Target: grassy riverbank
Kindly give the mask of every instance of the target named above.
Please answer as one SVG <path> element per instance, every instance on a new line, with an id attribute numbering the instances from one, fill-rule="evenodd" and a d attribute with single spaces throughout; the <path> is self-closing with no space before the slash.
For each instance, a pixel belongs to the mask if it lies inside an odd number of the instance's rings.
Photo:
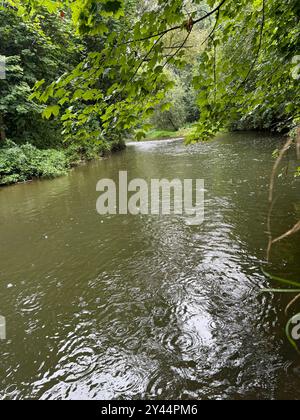
<path id="1" fill-rule="evenodd" d="M 194 127 L 190 126 L 189 127 L 185 127 L 178 130 L 177 131 L 173 130 L 164 130 L 154 129 L 147 132 L 145 138 L 141 140 L 144 140 L 142 141 L 149 140 L 149 141 L 156 140 L 161 140 L 175 138 L 185 138 L 192 134 L 194 131 Z"/>
<path id="2" fill-rule="evenodd" d="M 61 176 L 66 175 L 70 169 L 79 165 L 102 157 L 123 149 L 125 146 L 125 142 L 121 141 L 106 142 L 99 145 L 93 143 L 82 145 L 78 143 L 64 147 L 44 149 L 40 149 L 30 143 L 21 144 L 17 144 L 7 139 L 0 149 L 0 186 L 8 185 L 30 181 L 35 179 L 54 178 Z M 185 138 L 193 132 L 193 127 L 186 127 L 177 131 L 159 130 L 154 129 L 148 132 L 144 140 L 160 140 L 172 138 Z"/>
<path id="3" fill-rule="evenodd" d="M 22 145 L 18 145 L 10 141 L 6 141 L 2 148 L 0 148 L 0 186 L 8 185 L 40 178 L 53 178 L 65 175 L 71 168 L 81 164 L 104 156 L 119 150 L 125 147 L 124 142 L 112 142 L 108 147 L 108 144 L 102 145 L 98 145 L 92 144 L 87 146 L 83 146 L 79 144 L 75 144 L 61 149 L 39 149 L 28 143 Z"/>

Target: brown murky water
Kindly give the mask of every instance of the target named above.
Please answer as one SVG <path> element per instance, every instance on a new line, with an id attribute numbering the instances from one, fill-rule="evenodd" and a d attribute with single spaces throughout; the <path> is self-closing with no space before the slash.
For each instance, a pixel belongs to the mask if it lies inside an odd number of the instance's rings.
<path id="1" fill-rule="evenodd" d="M 262 135 L 245 133 L 225 136 L 213 142 L 186 148 L 180 141 L 142 143 L 128 146 L 127 150 L 109 159 L 76 169 L 68 176 L 58 179 L 0 189 L 0 314 L 7 318 L 7 340 L 0 342 L 0 398 L 69 399 L 201 399 L 300 398 L 300 360 L 286 340 L 284 334 L 286 297 L 258 294 L 260 288 L 272 285 L 261 273 L 261 265 L 265 263 L 266 243 L 267 188 L 273 161 L 271 155 L 280 140 Z M 99 216 L 95 211 L 97 181 L 102 177 L 117 179 L 119 170 L 128 170 L 130 178 L 205 178 L 206 187 L 206 217 L 203 226 L 188 226 L 181 216 L 164 217 L 146 216 Z M 282 233 L 300 218 L 300 181 L 289 176 L 279 179 L 277 191 L 278 200 L 273 220 L 274 233 Z M 300 279 L 300 236 L 296 236 L 273 248 L 271 272 L 296 280 Z M 294 165 L 291 156 L 290 169 Z"/>

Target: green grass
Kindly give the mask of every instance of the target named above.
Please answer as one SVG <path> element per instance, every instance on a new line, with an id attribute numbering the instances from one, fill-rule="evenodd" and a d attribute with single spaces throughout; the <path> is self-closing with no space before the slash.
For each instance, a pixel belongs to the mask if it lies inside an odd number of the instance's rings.
<path id="1" fill-rule="evenodd" d="M 147 133 L 145 139 L 143 140 L 153 140 L 168 139 L 172 138 L 179 137 L 179 136 L 177 131 L 159 130 L 152 130 Z"/>
<path id="2" fill-rule="evenodd" d="M 147 131 L 146 137 L 141 141 L 154 140 L 160 140 L 178 138 L 184 138 L 189 135 L 193 132 L 193 127 L 185 127 L 176 131 L 162 130 L 153 129 L 148 132 Z"/>

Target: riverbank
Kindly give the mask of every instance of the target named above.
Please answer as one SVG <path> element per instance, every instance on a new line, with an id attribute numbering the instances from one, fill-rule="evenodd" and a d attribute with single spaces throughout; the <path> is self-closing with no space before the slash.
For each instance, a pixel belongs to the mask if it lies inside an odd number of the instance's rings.
<path id="1" fill-rule="evenodd" d="M 122 140 L 98 145 L 92 144 L 81 145 L 76 143 L 63 148 L 55 149 L 40 149 L 29 143 L 20 145 L 7 139 L 0 149 L 0 187 L 21 183 L 29 182 L 38 179 L 48 179 L 55 178 L 66 175 L 73 168 L 110 155 L 122 150 L 126 148 L 126 142 Z M 173 139 L 185 138 L 192 130 L 192 128 L 183 128 L 177 131 L 163 131 L 155 130 L 149 131 L 143 141 L 147 141 Z"/>
<path id="2" fill-rule="evenodd" d="M 29 143 L 19 145 L 11 141 L 7 140 L 0 150 L 0 187 L 17 183 L 21 183 L 31 181 L 35 179 L 56 178 L 67 174 L 70 169 L 93 160 L 98 159 L 125 148 L 125 144 L 123 141 L 113 142 L 109 144 L 101 145 L 86 145 L 74 144 L 64 148 L 58 149 L 39 149 Z"/>
<path id="3" fill-rule="evenodd" d="M 147 132 L 145 136 L 142 140 L 144 141 L 163 140 L 177 138 L 185 138 L 192 134 L 194 132 L 195 128 L 196 127 L 190 126 L 188 127 L 184 127 L 176 131 L 174 130 L 162 130 L 154 129 Z"/>
<path id="4" fill-rule="evenodd" d="M 112 142 L 98 145 L 92 143 L 83 145 L 78 143 L 70 145 L 66 147 L 57 149 L 40 149 L 29 143 L 20 145 L 8 140 L 0 147 L 0 187 L 14 184 L 27 182 L 36 179 L 55 178 L 65 175 L 73 168 L 94 160 L 104 157 L 124 149 L 126 146 L 126 142 L 122 140 Z M 172 139 L 186 139 L 193 134 L 195 127 L 189 126 L 176 131 L 160 130 L 154 129 L 146 133 L 142 141 L 154 141 Z M 296 127 L 290 132 L 290 136 L 296 139 L 300 139 L 300 128 Z M 297 171 L 298 176 L 300 173 L 300 166 Z M 135 137 L 134 141 L 138 141 Z"/>

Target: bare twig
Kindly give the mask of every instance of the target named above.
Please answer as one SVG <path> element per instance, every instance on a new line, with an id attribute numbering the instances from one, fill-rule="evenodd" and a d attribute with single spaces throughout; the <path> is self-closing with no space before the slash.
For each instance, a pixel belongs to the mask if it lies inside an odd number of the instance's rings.
<path id="1" fill-rule="evenodd" d="M 164 69 L 174 57 L 183 49 L 191 34 L 193 28 L 192 27 L 190 32 L 188 32 L 188 33 L 182 44 L 177 48 L 175 52 L 171 55 L 170 56 L 166 62 L 164 63 L 163 67 Z"/>
<path id="2" fill-rule="evenodd" d="M 269 209 L 267 222 L 268 236 L 268 240 L 267 257 L 267 261 L 269 261 L 271 252 L 273 238 L 272 233 L 272 228 L 271 223 L 273 210 L 276 202 L 276 199 L 270 203 Z"/>
<path id="3" fill-rule="evenodd" d="M 272 244 L 274 244 L 284 239 L 285 239 L 290 236 L 295 234 L 296 233 L 300 231 L 300 220 L 294 227 L 287 232 L 282 235 L 279 237 L 273 240 L 272 239 Z"/>
<path id="4" fill-rule="evenodd" d="M 124 43 L 123 45 L 126 45 L 131 43 L 140 42 L 146 41 L 159 36 L 164 35 L 172 31 L 179 30 L 177 29 L 182 29 L 183 26 L 184 25 L 180 24 L 155 34 L 153 34 L 143 38 L 130 40 Z M 192 21 L 193 26 L 194 25 L 200 23 L 200 22 L 205 20 L 210 17 L 214 14 L 217 13 L 227 0 L 222 0 L 221 2 L 216 8 L 209 12 L 204 16 Z"/>
<path id="5" fill-rule="evenodd" d="M 212 30 L 207 37 L 202 43 L 201 46 L 202 46 L 211 38 L 215 31 L 217 27 L 220 13 L 220 8 L 217 13 L 217 15 L 216 19 L 215 24 Z"/>
<path id="6" fill-rule="evenodd" d="M 269 203 L 270 205 L 268 217 L 268 233 L 269 239 L 267 251 L 267 261 L 269 261 L 272 248 L 273 245 L 278 242 L 296 233 L 300 230 L 300 221 L 291 229 L 287 232 L 280 236 L 274 239 L 272 234 L 271 227 L 271 220 L 273 209 L 275 204 L 274 195 L 274 191 L 276 175 L 279 167 L 285 155 L 290 148 L 293 143 L 293 139 L 289 138 L 283 147 L 280 151 L 272 170 L 269 191 Z"/>
<path id="7" fill-rule="evenodd" d="M 272 170 L 269 191 L 269 204 L 270 206 L 268 216 L 268 238 L 269 238 L 267 250 L 267 261 L 270 261 L 270 257 L 273 243 L 274 243 L 273 238 L 271 227 L 271 220 L 272 214 L 275 204 L 274 196 L 274 192 L 275 180 L 278 169 L 286 153 L 292 145 L 293 141 L 290 137 L 281 150 L 280 150 L 278 158 L 277 158 Z"/>
<path id="8" fill-rule="evenodd" d="M 290 148 L 293 142 L 294 141 L 290 138 L 289 138 L 283 148 L 280 150 L 279 155 L 273 167 L 271 178 L 269 193 L 269 203 L 271 203 L 273 202 L 274 190 L 275 180 L 277 171 L 280 165 L 282 160 L 286 153 Z"/>
<path id="9" fill-rule="evenodd" d="M 129 81 L 129 83 L 131 83 L 135 77 L 145 61 L 147 61 L 148 58 L 151 54 L 154 49 L 164 36 L 164 34 L 159 37 L 159 38 L 153 45 L 146 55 L 143 58 L 140 63 L 137 67 L 133 75 Z"/>
<path id="10" fill-rule="evenodd" d="M 287 315 L 288 317 L 288 312 L 291 307 L 300 299 L 300 294 L 298 294 L 287 306 L 285 310 L 286 317 Z"/>

